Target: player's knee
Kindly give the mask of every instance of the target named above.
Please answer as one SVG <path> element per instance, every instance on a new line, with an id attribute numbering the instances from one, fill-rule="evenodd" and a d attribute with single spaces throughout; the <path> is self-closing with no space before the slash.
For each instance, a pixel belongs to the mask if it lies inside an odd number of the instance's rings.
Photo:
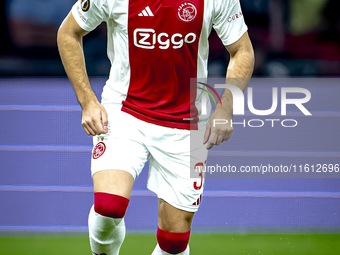
<path id="1" fill-rule="evenodd" d="M 94 211 L 103 216 L 114 218 L 122 218 L 124 217 L 129 203 L 129 199 L 126 198 L 118 195 L 110 194 L 102 192 L 98 192 L 94 193 Z"/>
<path id="2" fill-rule="evenodd" d="M 190 230 L 184 233 L 173 233 L 162 230 L 158 227 L 157 232 L 157 240 L 159 245 L 162 250 L 168 253 L 173 254 L 177 254 L 182 252 L 186 250 L 189 240 L 190 234 Z"/>

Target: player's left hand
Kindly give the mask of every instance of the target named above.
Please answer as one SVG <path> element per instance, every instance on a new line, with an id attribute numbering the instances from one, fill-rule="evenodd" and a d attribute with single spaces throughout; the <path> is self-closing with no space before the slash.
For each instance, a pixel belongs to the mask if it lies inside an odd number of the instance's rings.
<path id="1" fill-rule="evenodd" d="M 205 133 L 204 138 L 204 144 L 208 143 L 207 148 L 208 150 L 212 149 L 215 145 L 219 146 L 222 142 L 227 141 L 229 140 L 233 132 L 233 128 L 231 124 L 231 121 L 232 117 L 228 117 L 226 116 L 231 116 L 221 107 L 217 107 L 210 118 L 207 124 Z M 226 124 L 224 120 L 228 121 Z M 216 121 L 216 120 L 220 120 L 221 121 Z"/>

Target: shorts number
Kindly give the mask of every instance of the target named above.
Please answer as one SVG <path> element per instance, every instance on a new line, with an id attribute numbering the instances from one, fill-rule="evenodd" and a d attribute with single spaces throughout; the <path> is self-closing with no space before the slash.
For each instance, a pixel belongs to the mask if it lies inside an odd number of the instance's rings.
<path id="1" fill-rule="evenodd" d="M 200 185 L 198 187 L 198 182 L 194 182 L 194 184 L 193 185 L 195 190 L 200 190 L 202 188 L 204 181 L 203 174 L 203 170 L 204 164 L 202 163 L 198 163 L 195 165 L 195 169 L 199 168 L 197 169 L 200 171 L 199 175 L 201 179 L 200 181 Z"/>

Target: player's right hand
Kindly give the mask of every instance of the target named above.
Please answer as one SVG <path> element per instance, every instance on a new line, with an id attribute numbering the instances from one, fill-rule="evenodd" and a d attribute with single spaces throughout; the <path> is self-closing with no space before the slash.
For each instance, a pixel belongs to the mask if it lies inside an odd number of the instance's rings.
<path id="1" fill-rule="evenodd" d="M 87 135 L 91 135 L 93 136 L 102 134 L 106 134 L 108 131 L 108 116 L 106 111 L 104 107 L 97 100 L 95 101 L 89 101 L 85 104 L 82 105 L 82 121 L 81 121 L 83 128 Z"/>

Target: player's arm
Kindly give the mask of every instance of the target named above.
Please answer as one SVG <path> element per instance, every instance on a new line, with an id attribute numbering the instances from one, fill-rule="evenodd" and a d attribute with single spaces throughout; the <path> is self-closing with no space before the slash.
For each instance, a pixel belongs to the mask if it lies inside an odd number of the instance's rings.
<path id="1" fill-rule="evenodd" d="M 254 53 L 252 45 L 247 32 L 238 40 L 238 41 L 226 47 L 230 55 L 230 61 L 227 70 L 227 84 L 231 84 L 237 86 L 244 92 L 252 75 L 254 66 Z M 206 149 L 211 149 L 214 145 L 219 145 L 223 142 L 229 140 L 233 132 L 233 128 L 231 125 L 231 121 L 233 118 L 233 100 L 231 92 L 226 88 L 221 98 L 222 104 L 218 104 L 215 110 L 210 118 L 206 128 L 204 143 L 209 142 Z M 214 125 L 213 119 L 224 119 L 228 120 L 228 124 L 218 125 Z"/>
<path id="2" fill-rule="evenodd" d="M 65 19 L 58 30 L 57 41 L 59 52 L 66 72 L 74 88 L 79 103 L 82 109 L 82 125 L 87 135 L 99 135 L 108 131 L 107 126 L 108 125 L 107 114 L 104 107 L 99 102 L 95 94 L 92 89 L 86 72 L 84 54 L 83 52 L 82 39 L 88 32 L 82 29 L 75 20 L 71 12 L 70 12 Z"/>

